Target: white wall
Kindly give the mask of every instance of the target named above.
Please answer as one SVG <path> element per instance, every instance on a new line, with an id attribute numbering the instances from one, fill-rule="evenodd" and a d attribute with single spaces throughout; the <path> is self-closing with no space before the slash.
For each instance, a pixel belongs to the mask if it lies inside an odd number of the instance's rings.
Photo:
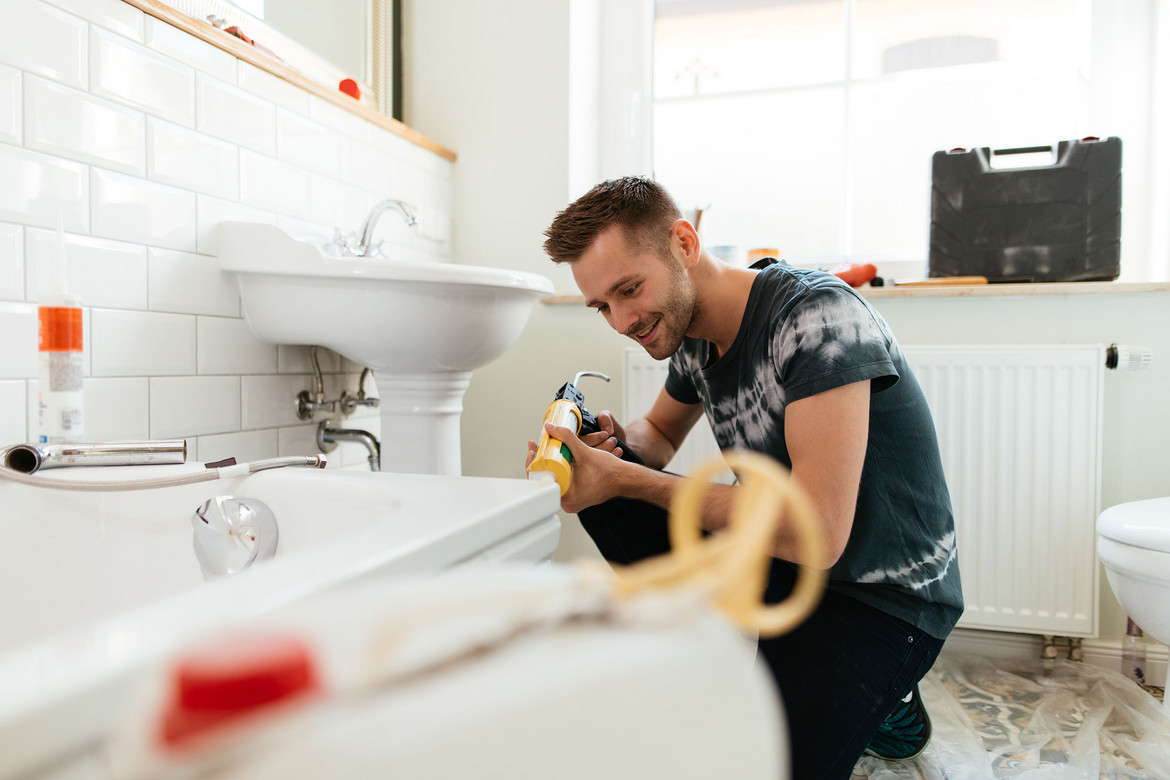
<path id="1" fill-rule="evenodd" d="M 87 440 L 187 438 L 192 457 L 209 461 L 232 455 L 241 460 L 314 452 L 315 423 L 300 423 L 293 414 L 295 393 L 309 388 L 307 349 L 264 345 L 253 338 L 242 317 L 238 292 L 215 265 L 217 224 L 230 219 L 275 223 L 294 236 L 329 240 L 334 225 L 353 231 L 376 201 L 393 196 L 420 205 L 447 235 L 451 209 L 451 163 L 387 131 L 116 0 L 0 0 L 5 25 L 0 26 L 0 445 L 35 439 L 37 260 L 50 249 L 58 214 L 64 215 L 70 283 L 85 307 Z M 451 248 L 386 219 L 379 233 L 399 256 L 448 262 Z M 329 397 L 355 385 L 361 368 L 323 351 Z M 365 451 L 355 443 L 332 454 L 331 465 L 365 464 Z M 377 410 L 364 410 L 347 424 L 379 432 Z"/>
<path id="2" fill-rule="evenodd" d="M 406 123 L 459 153 L 453 176 L 454 194 L 452 253 L 455 262 L 506 267 L 539 273 L 552 278 L 559 292 L 575 292 L 568 269 L 554 266 L 542 252 L 543 231 L 569 199 L 573 170 L 581 168 L 571 153 L 570 64 L 570 0 L 524 0 L 493 4 L 470 0 L 405 0 L 403 7 L 404 65 L 404 110 Z M 464 474 L 523 478 L 526 441 L 539 435 L 541 419 L 557 388 L 580 370 L 598 370 L 620 379 L 622 341 L 595 313 L 580 306 L 537 306 L 521 338 L 502 358 L 475 373 L 465 399 L 462 429 Z M 565 522 L 561 557 L 597 554 L 571 516 Z M 597 382 L 585 389 L 587 403 L 595 410 L 620 407 L 620 391 L 616 381 L 610 386 Z M 579 114 L 574 132 L 581 130 Z"/>

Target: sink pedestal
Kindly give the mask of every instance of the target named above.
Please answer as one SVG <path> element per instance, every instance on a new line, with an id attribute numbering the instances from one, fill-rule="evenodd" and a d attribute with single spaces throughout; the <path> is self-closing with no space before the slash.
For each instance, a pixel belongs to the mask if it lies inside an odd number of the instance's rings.
<path id="1" fill-rule="evenodd" d="M 381 470 L 386 472 L 461 475 L 461 441 L 460 428 L 463 398 L 472 376 L 472 371 L 453 371 L 411 374 L 385 374 L 374 372 L 374 378 L 380 400 L 379 407 L 381 418 Z"/>

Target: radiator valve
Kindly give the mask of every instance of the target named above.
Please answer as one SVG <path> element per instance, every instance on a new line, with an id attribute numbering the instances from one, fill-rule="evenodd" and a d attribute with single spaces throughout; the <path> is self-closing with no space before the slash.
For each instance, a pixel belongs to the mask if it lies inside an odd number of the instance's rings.
<path id="1" fill-rule="evenodd" d="M 1115 343 L 1109 346 L 1106 351 L 1106 367 L 1110 369 L 1123 370 L 1145 370 L 1150 368 L 1152 364 L 1152 351 L 1149 347 L 1132 345 L 1119 345 Z"/>

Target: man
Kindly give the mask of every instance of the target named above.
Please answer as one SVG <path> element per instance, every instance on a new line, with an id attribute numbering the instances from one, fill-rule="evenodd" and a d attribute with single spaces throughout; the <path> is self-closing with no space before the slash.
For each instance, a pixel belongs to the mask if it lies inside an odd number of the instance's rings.
<path id="1" fill-rule="evenodd" d="M 568 263 L 587 304 L 656 358 L 671 358 L 666 385 L 647 416 L 620 426 L 607 411 L 598 416 L 604 431 L 578 439 L 566 428 L 548 427 L 573 452 L 574 480 L 562 500 L 563 510 L 576 513 L 606 559 L 623 564 L 668 551 L 665 512 L 682 478 L 662 471 L 700 415 L 705 413 L 722 449 L 741 448 L 769 454 L 785 464 L 816 506 L 829 549 L 828 561 L 801 561 L 789 528 L 781 527 L 775 536 L 766 602 L 775 603 L 790 592 L 797 563 L 829 568 L 829 585 L 820 608 L 801 626 L 786 636 L 761 640 L 758 647 L 780 689 L 786 709 L 796 778 L 847 778 L 863 750 L 887 758 L 910 758 L 925 748 L 931 728 L 917 688 L 963 609 L 952 516 L 933 424 L 923 394 L 887 324 L 856 292 L 832 275 L 775 264 L 743 270 L 720 263 L 702 250 L 697 233 L 664 189 L 648 179 L 629 177 L 601 183 L 560 213 L 546 232 L 545 249 L 554 261 Z M 701 517 L 705 530 L 716 532 L 726 524 L 738 486 L 712 485 Z M 648 468 L 620 460 L 615 435 L 643 458 Z"/>

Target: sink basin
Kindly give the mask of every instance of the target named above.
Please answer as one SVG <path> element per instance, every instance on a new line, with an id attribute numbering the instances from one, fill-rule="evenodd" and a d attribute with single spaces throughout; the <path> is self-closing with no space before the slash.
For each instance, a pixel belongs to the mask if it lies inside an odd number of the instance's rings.
<path id="1" fill-rule="evenodd" d="M 246 319 L 257 338 L 275 344 L 324 346 L 372 370 L 379 393 L 383 437 L 394 437 L 382 453 L 382 471 L 460 474 L 459 419 L 471 372 L 501 356 L 521 334 L 536 300 L 554 290 L 546 277 L 531 273 L 475 266 L 330 256 L 318 246 L 293 239 L 274 225 L 226 221 L 220 225 L 220 265 L 237 279 Z"/>

